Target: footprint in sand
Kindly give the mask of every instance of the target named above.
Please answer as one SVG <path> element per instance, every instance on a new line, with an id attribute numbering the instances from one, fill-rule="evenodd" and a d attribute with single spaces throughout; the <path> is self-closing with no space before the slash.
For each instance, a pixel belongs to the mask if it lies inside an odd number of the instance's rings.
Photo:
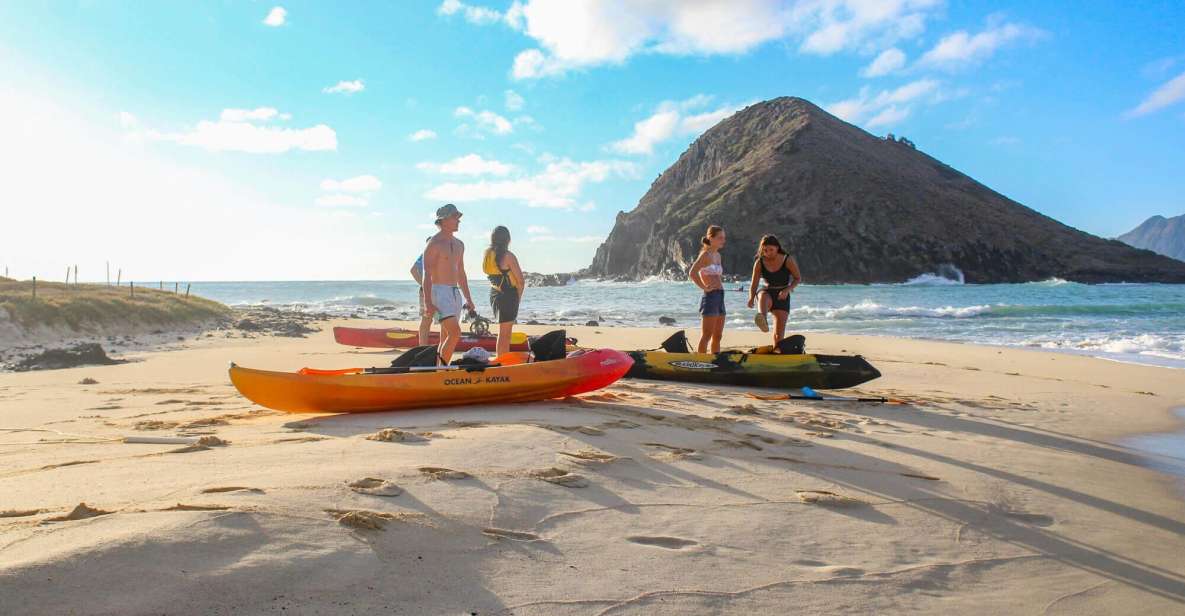
<path id="1" fill-rule="evenodd" d="M 557 455 L 563 456 L 570 461 L 582 464 L 598 464 L 614 462 L 620 458 L 611 454 L 588 449 L 575 452 L 559 451 Z"/>
<path id="2" fill-rule="evenodd" d="M 577 432 L 588 435 L 601 436 L 606 433 L 602 430 L 595 427 L 582 425 L 578 426 L 571 426 L 547 424 L 534 424 L 539 427 L 550 430 L 560 432 Z"/>
<path id="3" fill-rule="evenodd" d="M 216 505 L 194 505 L 178 503 L 173 506 L 160 510 L 163 511 L 225 511 L 232 508 L 228 506 Z"/>
<path id="4" fill-rule="evenodd" d="M 387 523 L 391 521 L 408 522 L 421 522 L 426 520 L 426 516 L 421 513 L 402 512 L 396 513 L 379 512 L 367 510 L 347 510 L 329 509 L 325 512 L 329 514 L 341 525 L 362 530 L 383 530 Z"/>
<path id="5" fill-rule="evenodd" d="M 93 508 L 83 502 L 78 505 L 69 513 L 64 515 L 47 518 L 44 522 L 55 522 L 70 521 L 86 519 L 114 513 L 115 512 Z"/>
<path id="6" fill-rule="evenodd" d="M 491 527 L 482 529 L 482 533 L 488 536 L 494 537 L 498 539 L 507 539 L 517 541 L 536 541 L 541 539 L 538 535 L 528 532 L 516 531 Z"/>
<path id="7" fill-rule="evenodd" d="M 642 445 L 650 447 L 654 447 L 662 450 L 661 452 L 649 455 L 653 458 L 664 460 L 678 460 L 685 459 L 698 460 L 702 459 L 702 454 L 694 449 L 674 446 L 661 443 L 652 442 L 642 443 Z"/>
<path id="8" fill-rule="evenodd" d="M 718 439 L 714 439 L 713 442 L 723 446 L 739 448 L 747 448 L 759 451 L 764 450 L 761 446 L 745 441 L 740 440 Z"/>
<path id="9" fill-rule="evenodd" d="M 674 537 L 664 536 L 636 536 L 626 536 L 626 540 L 632 543 L 674 550 L 678 550 L 693 546 L 698 545 L 696 541 Z"/>
<path id="10" fill-rule="evenodd" d="M 32 509 L 30 510 L 6 510 L 0 511 L 0 518 L 7 518 L 26 517 L 36 515 L 42 513 L 43 509 Z"/>
<path id="11" fill-rule="evenodd" d="M 224 419 L 214 417 L 195 420 L 178 426 L 182 429 L 188 429 L 205 427 L 222 426 L 229 425 L 229 422 Z"/>
<path id="12" fill-rule="evenodd" d="M 468 421 L 448 420 L 445 425 L 451 428 L 468 428 L 481 427 L 489 425 L 489 422 L 483 421 Z"/>
<path id="13" fill-rule="evenodd" d="M 821 490 L 798 490 L 796 492 L 799 499 L 804 503 L 835 507 L 854 507 L 864 505 L 864 502 L 855 498 L 841 495 L 833 492 Z"/>
<path id="14" fill-rule="evenodd" d="M 365 436 L 366 440 L 385 442 L 421 442 L 429 440 L 423 436 L 413 433 L 393 428 L 385 428 L 375 433 Z"/>
<path id="15" fill-rule="evenodd" d="M 762 414 L 752 403 L 730 407 L 728 412 L 739 415 L 758 416 Z"/>
<path id="16" fill-rule="evenodd" d="M 600 424 L 601 428 L 635 429 L 641 426 L 641 424 L 626 420 L 613 420 Z"/>
<path id="17" fill-rule="evenodd" d="M 174 422 L 154 420 L 137 421 L 132 427 L 136 430 L 148 431 L 163 430 L 167 430 L 175 428 L 179 425 L 178 422 Z"/>
<path id="18" fill-rule="evenodd" d="M 330 439 L 329 437 L 319 436 L 307 436 L 301 437 L 283 438 L 272 441 L 274 443 L 301 443 L 321 441 Z"/>
<path id="19" fill-rule="evenodd" d="M 582 488 L 587 487 L 590 483 L 586 478 L 582 476 L 557 467 L 532 471 L 529 475 L 533 478 L 570 488 Z"/>
<path id="20" fill-rule="evenodd" d="M 206 494 L 218 493 L 237 492 L 264 493 L 264 490 L 256 488 L 237 486 L 221 486 L 202 489 L 199 493 Z"/>
<path id="21" fill-rule="evenodd" d="M 393 497 L 398 496 L 403 493 L 403 489 L 386 480 L 379 478 L 368 477 L 351 482 L 347 485 L 355 492 L 374 496 L 385 497 Z"/>
<path id="22" fill-rule="evenodd" d="M 417 470 L 426 477 L 431 480 L 461 480 L 468 479 L 472 477 L 469 473 L 441 467 L 419 467 Z"/>

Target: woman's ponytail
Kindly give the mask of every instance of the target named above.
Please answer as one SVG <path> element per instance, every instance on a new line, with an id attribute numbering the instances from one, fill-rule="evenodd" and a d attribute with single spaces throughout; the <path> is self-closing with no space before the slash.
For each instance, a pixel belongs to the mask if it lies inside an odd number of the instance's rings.
<path id="1" fill-rule="evenodd" d="M 710 246 L 712 238 L 723 232 L 723 228 L 718 225 L 710 225 L 701 239 L 701 253 Z"/>

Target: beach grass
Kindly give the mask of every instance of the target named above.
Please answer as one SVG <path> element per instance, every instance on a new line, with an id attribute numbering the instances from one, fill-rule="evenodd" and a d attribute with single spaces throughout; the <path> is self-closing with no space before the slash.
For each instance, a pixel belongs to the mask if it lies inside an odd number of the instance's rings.
<path id="1" fill-rule="evenodd" d="M 0 308 L 15 325 L 26 330 L 38 327 L 65 328 L 75 331 L 91 327 L 108 327 L 177 326 L 229 317 L 231 310 L 224 305 L 208 299 L 149 288 L 136 287 L 134 292 L 126 285 L 116 287 L 99 284 L 71 284 L 37 281 L 35 299 L 33 295 L 33 282 L 0 278 Z"/>

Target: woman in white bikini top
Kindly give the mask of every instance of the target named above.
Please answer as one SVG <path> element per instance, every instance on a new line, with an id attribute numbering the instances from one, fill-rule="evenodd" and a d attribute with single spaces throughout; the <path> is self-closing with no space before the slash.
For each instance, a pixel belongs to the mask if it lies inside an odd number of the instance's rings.
<path id="1" fill-rule="evenodd" d="M 701 240 L 701 252 L 692 266 L 688 277 L 704 292 L 700 302 L 701 326 L 701 335 L 697 349 L 700 354 L 710 351 L 718 354 L 726 315 L 724 292 L 722 285 L 723 270 L 719 251 L 724 247 L 726 238 L 724 230 L 716 225 L 711 225 Z"/>

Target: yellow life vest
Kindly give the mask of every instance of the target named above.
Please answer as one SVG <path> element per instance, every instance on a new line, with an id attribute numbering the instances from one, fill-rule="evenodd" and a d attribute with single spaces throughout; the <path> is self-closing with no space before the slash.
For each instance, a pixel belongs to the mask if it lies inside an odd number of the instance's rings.
<path id="1" fill-rule="evenodd" d="M 489 278 L 491 286 L 500 291 L 510 288 L 516 288 L 512 279 L 509 274 L 511 270 L 499 268 L 496 259 L 495 251 L 491 249 L 486 249 L 483 260 L 483 271 Z"/>

